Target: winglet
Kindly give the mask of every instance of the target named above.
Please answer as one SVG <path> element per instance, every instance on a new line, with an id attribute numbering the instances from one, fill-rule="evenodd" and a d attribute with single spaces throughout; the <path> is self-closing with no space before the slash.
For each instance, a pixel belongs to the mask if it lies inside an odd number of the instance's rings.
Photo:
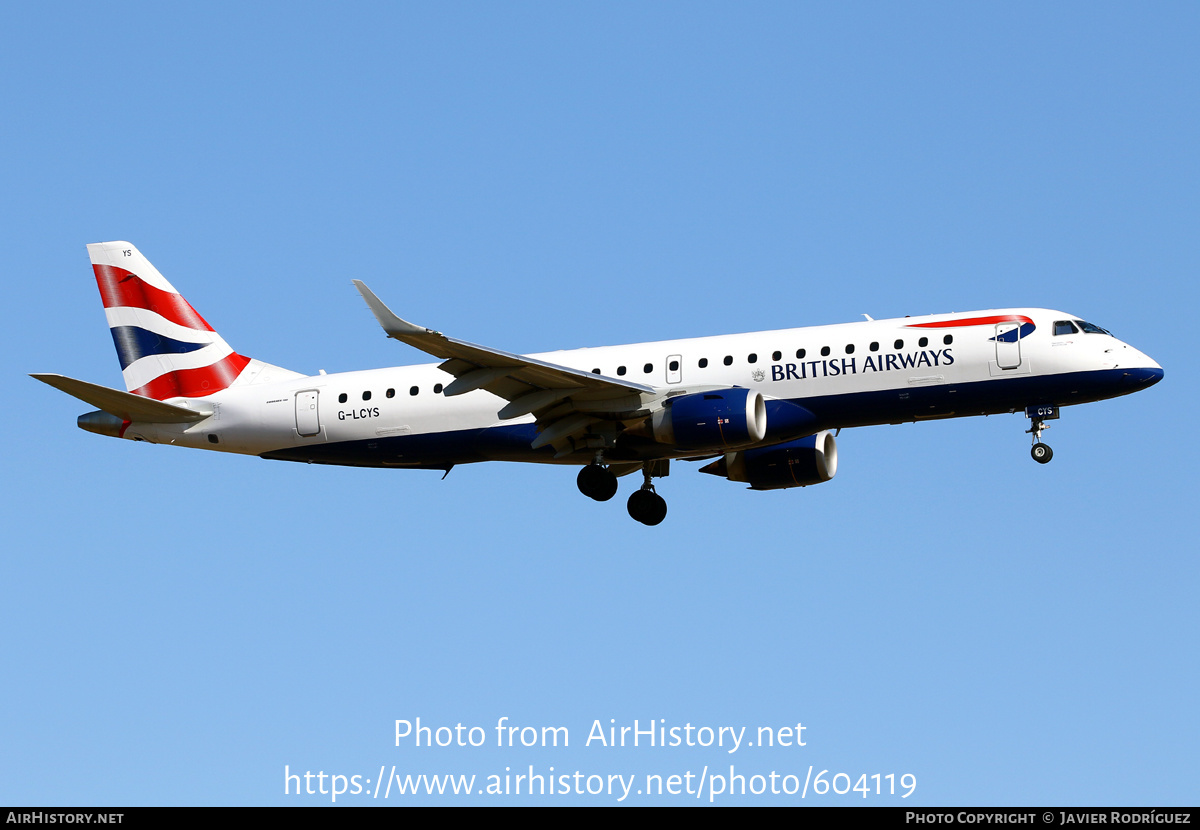
<path id="1" fill-rule="evenodd" d="M 435 334 L 439 333 L 410 323 L 398 317 L 361 281 L 356 279 L 352 281 L 375 317 L 388 336 L 394 339 L 403 340 L 404 335 L 415 335 Z"/>

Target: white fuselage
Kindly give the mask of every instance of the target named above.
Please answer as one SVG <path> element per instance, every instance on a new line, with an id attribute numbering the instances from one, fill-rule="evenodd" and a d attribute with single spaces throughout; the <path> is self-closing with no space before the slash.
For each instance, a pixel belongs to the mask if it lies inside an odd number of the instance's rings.
<path id="1" fill-rule="evenodd" d="M 1148 356 L 1105 333 L 1054 333 L 1057 321 L 1079 321 L 1073 315 L 1045 309 L 1007 309 L 895 319 L 553 352 L 531 356 L 542 361 L 650 386 L 665 397 L 719 387 L 747 387 L 771 399 L 790 401 L 812 409 L 826 428 L 1015 411 L 1037 404 L 1067 405 L 1130 393 L 1158 379 L 1162 370 Z M 492 458 L 586 464 L 587 457 L 573 458 L 522 450 L 532 433 L 533 415 L 502 421 L 498 413 L 507 401 L 482 389 L 449 398 L 441 391 L 455 379 L 432 363 L 235 385 L 207 398 L 168 401 L 214 408 L 213 416 L 192 425 L 130 424 L 123 437 L 214 450 L 302 460 L 382 466 L 424 466 L 423 439 L 452 435 L 460 442 L 480 441 L 481 449 L 466 449 L 456 461 L 453 450 L 439 444 L 436 453 L 455 463 Z M 492 430 L 509 430 L 512 442 L 480 438 Z M 690 454 L 663 446 L 658 457 L 681 457 Z M 354 447 L 349 455 L 320 449 L 334 446 Z M 975 322 L 1014 317 L 1015 322 Z M 1019 320 L 1031 321 L 1027 334 Z"/>

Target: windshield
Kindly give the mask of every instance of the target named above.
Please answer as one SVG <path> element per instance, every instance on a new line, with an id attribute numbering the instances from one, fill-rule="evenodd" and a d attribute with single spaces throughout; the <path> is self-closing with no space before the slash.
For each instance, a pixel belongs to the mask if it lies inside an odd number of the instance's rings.
<path id="1" fill-rule="evenodd" d="M 1096 325 L 1080 320 L 1074 321 L 1077 323 L 1084 333 L 1098 333 L 1112 336 L 1110 332 Z"/>

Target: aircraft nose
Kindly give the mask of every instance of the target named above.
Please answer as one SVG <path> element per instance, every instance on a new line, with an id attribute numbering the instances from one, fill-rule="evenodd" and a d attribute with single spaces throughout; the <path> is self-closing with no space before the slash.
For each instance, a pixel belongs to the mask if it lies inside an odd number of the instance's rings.
<path id="1" fill-rule="evenodd" d="M 1164 370 L 1151 360 L 1152 366 L 1146 367 L 1126 368 L 1124 375 L 1124 383 L 1142 388 L 1146 388 L 1160 381 L 1164 376 Z"/>
<path id="2" fill-rule="evenodd" d="M 1118 368 L 1123 372 L 1119 383 L 1125 387 L 1132 387 L 1131 391 L 1147 388 L 1159 382 L 1164 376 L 1164 372 L 1161 366 L 1146 354 L 1128 344 L 1122 343 L 1120 352 L 1115 355 Z"/>

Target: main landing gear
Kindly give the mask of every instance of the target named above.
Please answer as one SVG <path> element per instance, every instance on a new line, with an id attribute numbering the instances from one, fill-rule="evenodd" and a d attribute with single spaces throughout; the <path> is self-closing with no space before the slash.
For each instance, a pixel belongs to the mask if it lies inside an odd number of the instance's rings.
<path id="1" fill-rule="evenodd" d="M 1054 406 L 1027 407 L 1026 416 L 1031 420 L 1031 428 L 1025 432 L 1032 435 L 1033 444 L 1031 450 L 1031 457 L 1039 463 L 1044 464 L 1050 462 L 1053 456 L 1053 452 L 1050 446 L 1041 442 L 1041 434 L 1043 430 L 1049 428 L 1043 421 L 1059 418 L 1058 407 Z"/>
<path id="2" fill-rule="evenodd" d="M 635 520 L 648 526 L 654 526 L 660 524 L 664 519 L 667 513 L 667 505 L 664 499 L 657 494 L 651 481 L 651 475 L 649 465 L 643 467 L 644 483 L 641 488 L 631 494 L 627 504 L 628 513 Z"/>
<path id="3" fill-rule="evenodd" d="M 661 477 L 667 475 L 669 470 L 669 460 L 647 461 L 642 466 L 644 484 L 630 496 L 627 506 L 630 517 L 648 526 L 659 525 L 667 514 L 667 505 L 664 499 L 657 494 L 652 483 L 652 477 Z M 578 489 L 585 495 L 597 501 L 609 501 L 617 492 L 617 479 L 611 468 L 604 466 L 602 455 L 598 453 L 593 463 L 581 469 L 577 478 Z"/>
<path id="4" fill-rule="evenodd" d="M 603 466 L 597 461 L 587 466 L 582 468 L 577 477 L 577 485 L 582 494 L 597 501 L 608 501 L 616 494 L 618 486 L 616 477 L 608 467 Z"/>

